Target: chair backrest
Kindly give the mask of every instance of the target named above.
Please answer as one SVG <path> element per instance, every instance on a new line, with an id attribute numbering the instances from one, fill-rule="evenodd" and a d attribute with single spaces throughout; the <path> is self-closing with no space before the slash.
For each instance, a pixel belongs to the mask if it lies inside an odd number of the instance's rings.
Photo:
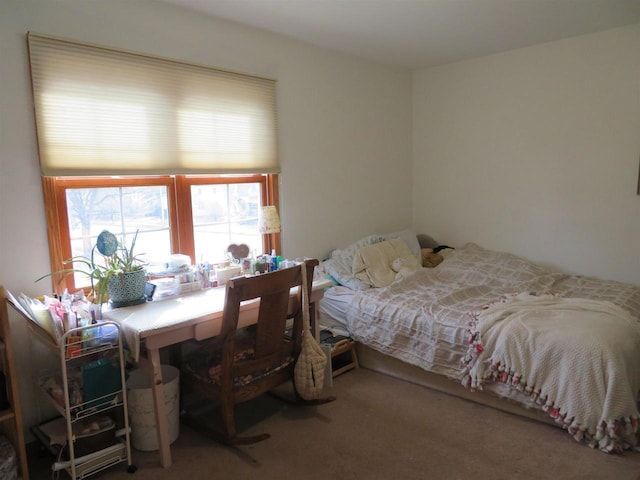
<path id="1" fill-rule="evenodd" d="M 301 347 L 302 329 L 302 286 L 303 281 L 302 268 L 306 269 L 308 299 L 310 295 L 314 269 L 318 264 L 318 260 L 314 259 L 297 266 L 257 276 L 235 278 L 228 281 L 226 287 L 226 294 L 221 333 L 222 345 L 222 370 L 221 387 L 225 384 L 230 387 L 234 378 L 269 369 L 289 356 L 296 359 Z M 252 357 L 239 359 L 237 354 L 236 335 L 240 313 L 241 303 L 251 301 L 259 301 L 258 321 L 255 327 L 255 340 Z M 290 330 L 290 339 L 285 338 L 286 330 Z M 293 320 L 292 326 L 288 320 Z"/>

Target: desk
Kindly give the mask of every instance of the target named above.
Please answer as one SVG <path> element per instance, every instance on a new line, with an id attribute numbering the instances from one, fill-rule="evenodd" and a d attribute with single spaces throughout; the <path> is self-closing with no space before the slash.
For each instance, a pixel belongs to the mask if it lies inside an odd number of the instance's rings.
<path id="1" fill-rule="evenodd" d="M 165 468 L 171 466 L 171 455 L 160 362 L 160 348 L 180 343 L 191 339 L 200 340 L 220 335 L 225 296 L 225 287 L 217 287 L 185 295 L 151 302 L 135 306 L 103 310 L 103 319 L 115 321 L 120 325 L 134 357 L 150 375 L 158 436 L 158 441 L 161 466 Z M 334 285 L 330 280 L 314 280 L 310 300 L 310 318 L 314 335 L 319 339 L 316 303 L 323 297 L 324 289 Z M 256 322 L 258 303 L 253 302 L 241 307 L 239 327 L 250 325 Z"/>

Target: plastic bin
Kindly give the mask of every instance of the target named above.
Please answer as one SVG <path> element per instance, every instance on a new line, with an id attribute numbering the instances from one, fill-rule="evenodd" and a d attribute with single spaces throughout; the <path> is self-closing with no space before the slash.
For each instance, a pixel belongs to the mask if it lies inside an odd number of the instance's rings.
<path id="1" fill-rule="evenodd" d="M 146 372 L 139 370 L 133 370 L 127 381 L 128 409 L 130 418 L 132 443 L 135 448 L 142 451 L 149 451 L 158 450 L 158 444 L 153 395 L 149 378 Z M 179 370 L 173 366 L 162 365 L 161 370 L 164 392 L 170 443 L 174 442 L 179 437 Z"/>

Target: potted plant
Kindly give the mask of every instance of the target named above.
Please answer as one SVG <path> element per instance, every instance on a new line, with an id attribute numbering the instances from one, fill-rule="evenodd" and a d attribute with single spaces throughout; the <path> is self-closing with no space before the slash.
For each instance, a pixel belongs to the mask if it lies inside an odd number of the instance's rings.
<path id="1" fill-rule="evenodd" d="M 91 283 L 91 295 L 93 302 L 99 305 L 110 299 L 115 306 L 122 306 L 129 303 L 143 300 L 146 281 L 145 263 L 134 252 L 138 231 L 137 231 L 129 248 L 118 243 L 116 235 L 104 229 L 98 236 L 89 256 L 75 256 L 63 262 L 74 266 L 54 272 L 41 277 L 36 282 L 50 276 L 65 276 L 75 273 L 80 273 L 88 277 Z"/>

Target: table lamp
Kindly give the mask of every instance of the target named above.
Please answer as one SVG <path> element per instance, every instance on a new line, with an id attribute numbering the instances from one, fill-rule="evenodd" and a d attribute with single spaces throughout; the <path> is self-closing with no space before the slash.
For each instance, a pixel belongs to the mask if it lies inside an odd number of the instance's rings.
<path id="1" fill-rule="evenodd" d="M 258 222 L 258 229 L 261 234 L 273 234 L 281 232 L 281 224 L 277 210 L 275 206 L 262 206 L 260 212 Z M 278 264 L 275 248 L 272 248 L 271 255 L 274 262 L 273 268 L 276 269 Z"/>
<path id="2" fill-rule="evenodd" d="M 263 234 L 267 234 L 280 233 L 281 229 L 281 225 L 279 217 L 277 210 L 275 206 L 262 206 L 261 209 L 258 221 L 258 228 L 259 232 Z"/>

